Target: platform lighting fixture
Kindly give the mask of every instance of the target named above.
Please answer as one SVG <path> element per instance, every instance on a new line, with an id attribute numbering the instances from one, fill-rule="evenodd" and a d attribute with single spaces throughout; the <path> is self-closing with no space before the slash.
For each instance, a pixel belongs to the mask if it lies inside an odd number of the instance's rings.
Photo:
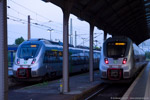
<path id="1" fill-rule="evenodd" d="M 51 32 L 55 29 L 47 29 L 47 32 L 50 32 L 50 41 L 51 39 Z"/>
<path id="2" fill-rule="evenodd" d="M 81 38 L 83 41 L 83 45 L 84 47 L 84 42 L 86 38 Z"/>

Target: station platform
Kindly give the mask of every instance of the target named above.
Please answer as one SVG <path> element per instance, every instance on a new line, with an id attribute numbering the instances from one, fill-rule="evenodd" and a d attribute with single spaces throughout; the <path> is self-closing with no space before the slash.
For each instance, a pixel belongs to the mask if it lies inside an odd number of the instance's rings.
<path id="1" fill-rule="evenodd" d="M 68 79 L 70 79 L 70 92 L 63 94 L 60 93 L 60 80 L 61 79 L 48 82 L 41 83 L 34 85 L 25 87 L 20 89 L 14 90 L 10 90 L 8 93 L 8 100 L 75 100 L 79 99 L 89 92 L 96 89 L 101 83 L 99 73 L 99 71 L 95 71 L 94 74 L 94 82 L 89 82 L 89 73 L 79 74 L 81 75 L 72 76 Z"/>
<path id="2" fill-rule="evenodd" d="M 63 94 L 60 91 L 60 86 L 61 82 L 60 79 L 52 81 L 41 83 L 34 85 L 25 87 L 20 89 L 10 90 L 9 89 L 8 96 L 8 100 L 47 100 L 82 100 L 85 95 L 91 92 L 101 86 L 101 82 L 102 84 L 103 82 L 100 78 L 100 76 L 99 71 L 95 71 L 94 74 L 94 82 L 89 82 L 89 73 L 86 73 L 74 76 L 71 76 L 69 81 L 70 87 L 70 92 Z M 126 92 L 123 96 L 124 97 L 114 97 L 114 99 L 128 100 L 150 100 L 150 61 L 143 69 L 134 81 Z"/>
<path id="3" fill-rule="evenodd" d="M 134 81 L 127 91 L 126 92 L 121 99 L 122 100 L 150 100 L 150 62 L 149 62 L 146 67 L 145 67 Z"/>

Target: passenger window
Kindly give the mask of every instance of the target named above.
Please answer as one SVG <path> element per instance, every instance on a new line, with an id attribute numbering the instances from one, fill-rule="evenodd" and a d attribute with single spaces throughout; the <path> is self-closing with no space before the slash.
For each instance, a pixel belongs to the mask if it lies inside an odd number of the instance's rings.
<path id="1" fill-rule="evenodd" d="M 52 54 L 56 57 L 57 57 L 57 53 L 56 51 Z"/>
<path id="2" fill-rule="evenodd" d="M 63 55 L 63 54 L 60 50 L 59 52 L 59 56 L 62 57 Z"/>

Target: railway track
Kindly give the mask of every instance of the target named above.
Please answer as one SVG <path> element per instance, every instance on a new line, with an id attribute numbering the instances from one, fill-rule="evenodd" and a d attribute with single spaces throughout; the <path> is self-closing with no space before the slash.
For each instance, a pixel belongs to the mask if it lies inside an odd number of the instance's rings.
<path id="1" fill-rule="evenodd" d="M 84 100 L 110 100 L 116 98 L 121 98 L 122 96 L 126 91 L 130 85 L 131 84 L 106 84 L 101 87 L 95 92 L 88 96 L 89 97 L 84 98 Z"/>
<path id="2" fill-rule="evenodd" d="M 117 99 L 119 100 L 123 95 L 132 83 L 136 78 L 138 75 L 147 64 L 146 62 L 145 66 L 144 64 L 142 68 L 141 66 L 141 68 L 136 74 L 133 80 L 132 80 L 128 83 L 121 83 L 121 84 L 119 83 L 115 84 L 117 83 L 109 84 L 102 83 L 101 87 L 98 88 L 97 91 L 95 91 L 84 98 L 84 100 L 106 100 Z"/>

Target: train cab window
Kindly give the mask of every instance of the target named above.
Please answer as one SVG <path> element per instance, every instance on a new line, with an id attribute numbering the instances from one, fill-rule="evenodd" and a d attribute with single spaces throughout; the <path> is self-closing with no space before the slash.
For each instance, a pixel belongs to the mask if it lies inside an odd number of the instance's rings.
<path id="1" fill-rule="evenodd" d="M 125 54 L 127 43 L 123 42 L 115 43 L 117 42 L 109 42 L 107 45 L 107 56 L 110 57 L 114 58 L 119 57 L 124 57 L 125 55 Z"/>
<path id="2" fill-rule="evenodd" d="M 39 45 L 37 45 L 25 44 L 21 46 L 19 56 L 21 58 L 34 58 L 35 57 L 39 47 Z"/>

